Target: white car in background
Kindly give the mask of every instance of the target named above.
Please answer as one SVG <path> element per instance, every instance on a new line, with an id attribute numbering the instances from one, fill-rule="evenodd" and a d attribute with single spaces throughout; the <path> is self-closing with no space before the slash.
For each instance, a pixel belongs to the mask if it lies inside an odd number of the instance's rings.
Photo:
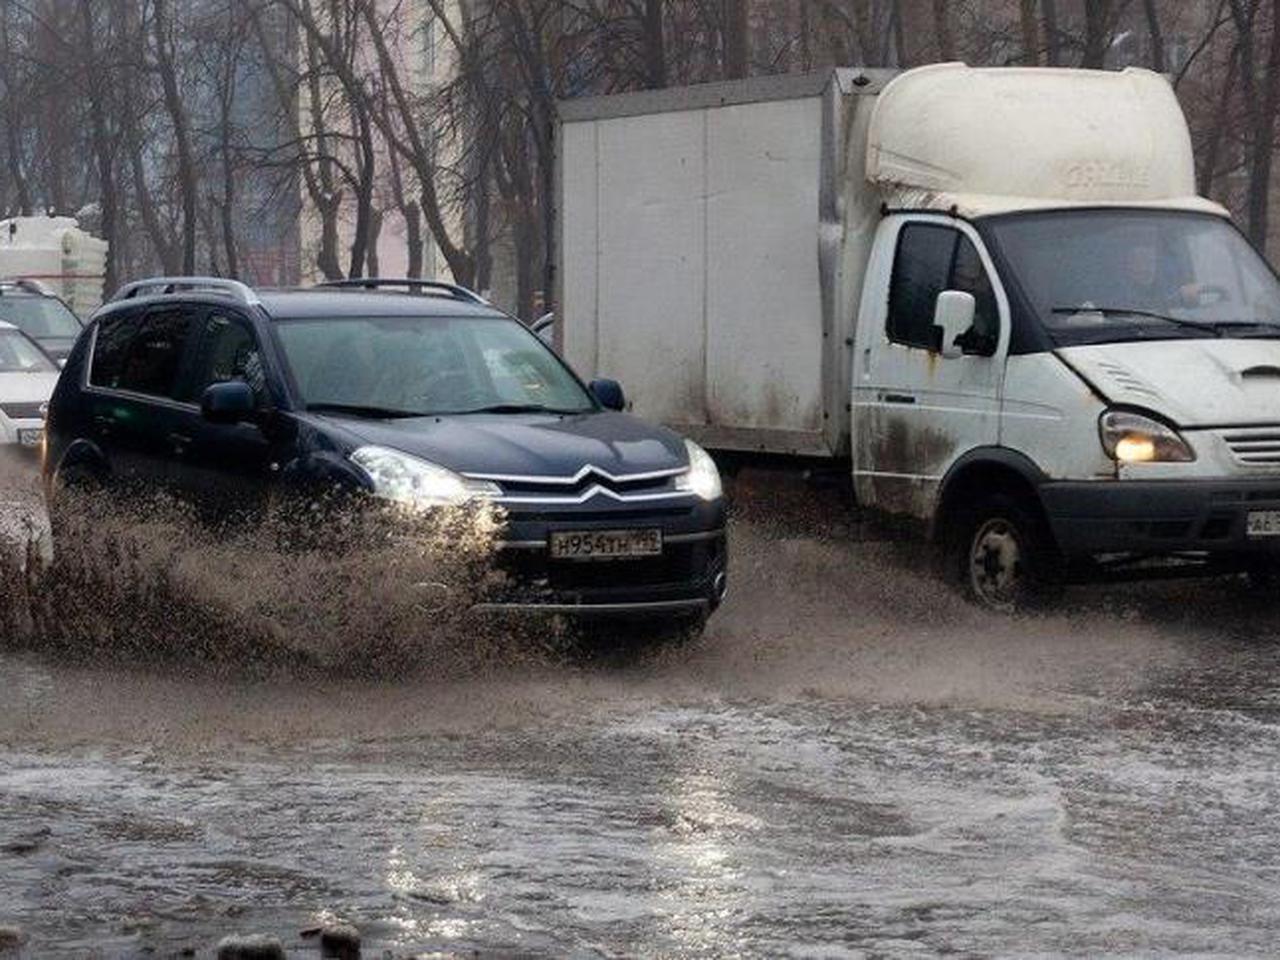
<path id="1" fill-rule="evenodd" d="M 0 321 L 0 445 L 16 445 L 38 450 L 41 443 L 46 405 L 58 380 L 59 367 L 37 344 L 14 325 Z"/>

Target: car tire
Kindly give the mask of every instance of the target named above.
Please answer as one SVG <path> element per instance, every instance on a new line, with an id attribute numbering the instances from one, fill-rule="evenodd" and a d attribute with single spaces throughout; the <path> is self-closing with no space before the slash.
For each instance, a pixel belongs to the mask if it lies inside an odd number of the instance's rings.
<path id="1" fill-rule="evenodd" d="M 1280 586 L 1280 560 L 1268 559 L 1252 560 L 1246 567 L 1245 574 L 1249 590 L 1253 594 L 1259 598 L 1275 596 Z"/>
<path id="2" fill-rule="evenodd" d="M 1053 595 L 1060 583 L 1056 550 L 1046 525 L 1034 507 L 1023 498 L 1004 493 L 986 496 L 959 517 L 950 543 L 951 567 L 955 572 L 967 597 L 978 605 L 995 612 L 1008 613 L 1023 611 L 1043 603 Z"/>

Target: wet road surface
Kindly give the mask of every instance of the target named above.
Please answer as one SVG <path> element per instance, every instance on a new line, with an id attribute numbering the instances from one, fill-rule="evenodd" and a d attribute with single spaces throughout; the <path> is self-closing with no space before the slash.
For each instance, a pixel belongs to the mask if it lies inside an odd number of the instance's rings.
<path id="1" fill-rule="evenodd" d="M 552 663 L 500 666 L 460 678 L 239 677 L 173 665 L 69 664 L 37 651 L 0 653 L 0 925 L 22 930 L 25 956 L 209 955 L 225 933 L 277 935 L 296 956 L 319 956 L 302 931 L 337 918 L 359 926 L 368 955 L 775 956 L 1273 954 L 1280 931 L 1280 608 L 1234 584 L 1190 583 L 1069 591 L 1058 612 L 1021 620 L 989 616 L 964 605 L 927 572 L 924 554 L 893 543 L 859 542 L 837 522 L 827 538 L 743 520 L 735 528 L 733 593 L 700 644 Z"/>

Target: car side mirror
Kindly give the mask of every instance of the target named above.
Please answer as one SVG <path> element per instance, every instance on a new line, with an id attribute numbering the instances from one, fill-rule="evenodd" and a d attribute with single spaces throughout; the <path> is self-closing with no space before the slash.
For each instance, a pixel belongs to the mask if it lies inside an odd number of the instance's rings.
<path id="1" fill-rule="evenodd" d="M 212 384 L 206 388 L 201 397 L 201 413 L 204 418 L 212 423 L 227 424 L 234 424 L 252 419 L 257 409 L 255 397 L 251 387 L 242 381 L 229 381 Z"/>
<path id="2" fill-rule="evenodd" d="M 595 379 L 589 384 L 589 388 L 599 403 L 608 410 L 623 411 L 626 405 L 625 395 L 621 386 L 616 380 L 608 379 Z"/>
<path id="3" fill-rule="evenodd" d="M 952 290 L 943 290 L 937 297 L 933 327 L 940 331 L 941 340 L 940 353 L 944 358 L 956 358 L 963 355 L 963 348 L 955 342 L 972 327 L 976 309 L 976 302 L 974 296 L 967 292 Z"/>

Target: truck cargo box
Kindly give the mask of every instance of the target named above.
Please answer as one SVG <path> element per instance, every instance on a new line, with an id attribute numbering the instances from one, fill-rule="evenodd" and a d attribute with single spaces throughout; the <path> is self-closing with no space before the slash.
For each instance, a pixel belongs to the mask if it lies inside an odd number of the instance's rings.
<path id="1" fill-rule="evenodd" d="M 637 414 L 665 423 L 713 448 L 825 456 L 846 456 L 849 448 L 849 348 L 861 277 L 852 248 L 870 245 L 880 201 L 860 169 L 871 105 L 892 71 L 833 70 L 809 76 L 768 78 L 562 102 L 558 143 L 557 300 L 562 320 L 556 331 L 563 354 L 582 374 L 622 380 Z M 855 158 L 860 168 L 846 178 L 848 158 Z"/>

